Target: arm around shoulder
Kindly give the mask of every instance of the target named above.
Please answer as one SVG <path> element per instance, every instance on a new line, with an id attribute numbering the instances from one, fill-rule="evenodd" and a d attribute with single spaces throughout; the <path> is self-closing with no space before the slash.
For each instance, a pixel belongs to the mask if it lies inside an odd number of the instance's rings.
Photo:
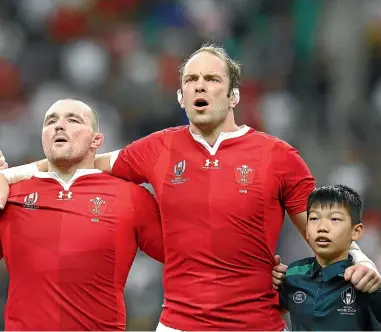
<path id="1" fill-rule="evenodd" d="M 316 185 L 315 179 L 312 175 L 310 170 L 306 163 L 302 158 L 298 150 L 287 143 L 279 140 L 280 141 L 275 142 L 272 151 L 272 166 L 275 177 L 278 179 L 280 187 L 280 199 L 285 207 L 289 215 L 296 215 L 306 211 L 307 201 L 308 195 L 315 189 Z"/>
<path id="2" fill-rule="evenodd" d="M 159 208 L 155 197 L 146 189 L 140 186 L 134 185 L 133 194 L 133 201 L 135 214 L 134 217 L 137 233 L 138 244 L 139 248 L 149 256 L 160 262 L 164 263 L 165 260 L 164 255 L 163 236 Z"/>
<path id="3" fill-rule="evenodd" d="M 120 150 L 115 150 L 117 151 L 109 152 L 110 153 L 97 154 L 95 158 L 95 168 L 105 172 L 110 173 L 112 172 L 112 167 L 114 164 L 119 155 Z"/>

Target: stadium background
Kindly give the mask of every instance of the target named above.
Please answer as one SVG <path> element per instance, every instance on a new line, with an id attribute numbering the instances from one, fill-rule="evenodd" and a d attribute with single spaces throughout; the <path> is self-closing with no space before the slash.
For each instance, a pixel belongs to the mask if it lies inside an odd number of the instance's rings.
<path id="1" fill-rule="evenodd" d="M 231 56 L 243 63 L 243 84 L 241 88 L 241 101 L 236 111 L 236 121 L 280 137 L 298 148 L 309 165 L 319 184 L 342 183 L 352 186 L 362 194 L 366 203 L 365 215 L 366 235 L 359 244 L 381 269 L 380 233 L 381 219 L 381 144 L 381 0 L 133 0 L 0 0 L 0 146 L 11 166 L 43 158 L 40 142 L 42 116 L 50 105 L 59 98 L 74 97 L 89 103 L 100 112 L 101 130 L 106 134 L 106 142 L 101 151 L 111 151 L 156 130 L 188 123 L 184 113 L 177 105 L 175 92 L 179 85 L 177 69 L 182 59 L 206 41 L 212 41 L 225 46 Z M 162 304 L 161 266 L 140 253 L 135 262 L 126 287 L 126 295 L 129 317 L 128 329 L 149 330 L 155 328 Z M 293 226 L 287 220 L 282 231 L 278 251 L 286 263 L 311 253 Z M 2 263 L 0 275 L 0 308 L 5 306 L 7 288 L 7 270 Z"/>

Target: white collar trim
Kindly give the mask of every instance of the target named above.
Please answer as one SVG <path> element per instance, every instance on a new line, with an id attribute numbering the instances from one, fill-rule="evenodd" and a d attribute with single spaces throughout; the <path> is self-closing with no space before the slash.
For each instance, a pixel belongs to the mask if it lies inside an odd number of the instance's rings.
<path id="1" fill-rule="evenodd" d="M 191 134 L 195 141 L 199 142 L 201 144 L 207 149 L 211 156 L 216 154 L 219 147 L 222 142 L 227 139 L 237 138 L 242 136 L 246 134 L 251 128 L 249 126 L 243 125 L 238 130 L 231 132 L 221 132 L 216 142 L 213 146 L 213 147 L 209 145 L 209 144 L 204 138 L 202 135 L 194 134 L 191 131 L 189 126 L 189 130 Z"/>
<path id="2" fill-rule="evenodd" d="M 77 169 L 70 180 L 66 182 L 55 172 L 39 172 L 35 174 L 34 173 L 34 177 L 45 179 L 54 179 L 61 184 L 65 191 L 68 191 L 73 183 L 79 178 L 86 175 L 103 173 L 101 171 L 97 169 Z"/>

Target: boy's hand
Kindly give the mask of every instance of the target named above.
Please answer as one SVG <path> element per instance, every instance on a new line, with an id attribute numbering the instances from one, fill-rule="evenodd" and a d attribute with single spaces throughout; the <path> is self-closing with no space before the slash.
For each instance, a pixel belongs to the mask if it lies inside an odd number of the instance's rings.
<path id="1" fill-rule="evenodd" d="M 275 290 L 279 290 L 279 289 L 282 285 L 285 274 L 287 270 L 287 265 L 285 265 L 281 263 L 281 259 L 279 255 L 275 255 L 274 258 L 275 261 L 275 265 L 272 271 L 272 275 L 273 287 Z"/>
<path id="2" fill-rule="evenodd" d="M 356 289 L 361 291 L 365 293 L 372 293 L 376 291 L 381 285 L 381 277 L 377 270 L 373 266 L 369 267 L 366 262 L 362 262 L 364 263 L 359 263 L 355 265 L 348 267 L 345 271 L 344 277 L 346 281 L 350 281 L 354 285 Z"/>

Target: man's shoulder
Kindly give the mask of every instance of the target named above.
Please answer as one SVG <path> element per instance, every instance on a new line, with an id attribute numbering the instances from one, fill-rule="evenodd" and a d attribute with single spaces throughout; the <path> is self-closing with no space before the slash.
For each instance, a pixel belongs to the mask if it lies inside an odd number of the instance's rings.
<path id="1" fill-rule="evenodd" d="M 252 145 L 256 145 L 260 146 L 270 152 L 274 156 L 279 158 L 276 159 L 282 159 L 288 155 L 298 153 L 298 150 L 290 144 L 276 136 L 271 135 L 266 133 L 254 130 L 250 130 L 245 136 L 246 142 Z"/>
<path id="2" fill-rule="evenodd" d="M 294 261 L 291 264 L 290 263 L 286 272 L 286 277 L 297 276 L 302 276 L 307 274 L 311 269 L 316 258 L 312 257 L 308 257 L 306 258 L 305 258 Z"/>
<path id="3" fill-rule="evenodd" d="M 34 191 L 37 190 L 40 184 L 41 180 L 35 177 L 31 177 L 33 178 L 25 180 L 10 185 L 10 192 L 8 197 L 8 201 L 15 197 L 25 194 L 29 194 Z"/>
<path id="4" fill-rule="evenodd" d="M 143 138 L 144 139 L 148 139 L 152 140 L 163 139 L 167 136 L 170 135 L 180 135 L 189 131 L 189 126 L 177 126 L 175 127 L 171 127 L 156 131 Z"/>
<path id="5" fill-rule="evenodd" d="M 279 146 L 285 145 L 289 145 L 289 144 L 278 137 L 270 134 L 252 129 L 247 133 L 246 137 L 249 139 L 252 139 L 257 141 L 264 142 L 270 145 L 281 145 Z"/>
<path id="6" fill-rule="evenodd" d="M 118 196 L 123 196 L 127 193 L 134 196 L 146 196 L 147 194 L 152 196 L 152 195 L 148 189 L 147 189 L 143 186 L 130 181 L 113 176 L 107 173 L 102 173 L 99 179 L 102 179 L 103 183 L 104 183 L 116 189 L 117 186 L 117 190 L 115 190 L 115 195 Z"/>
<path id="7" fill-rule="evenodd" d="M 158 132 L 171 133 L 180 133 L 189 131 L 189 126 L 185 125 L 182 126 L 170 127 L 162 130 Z"/>

